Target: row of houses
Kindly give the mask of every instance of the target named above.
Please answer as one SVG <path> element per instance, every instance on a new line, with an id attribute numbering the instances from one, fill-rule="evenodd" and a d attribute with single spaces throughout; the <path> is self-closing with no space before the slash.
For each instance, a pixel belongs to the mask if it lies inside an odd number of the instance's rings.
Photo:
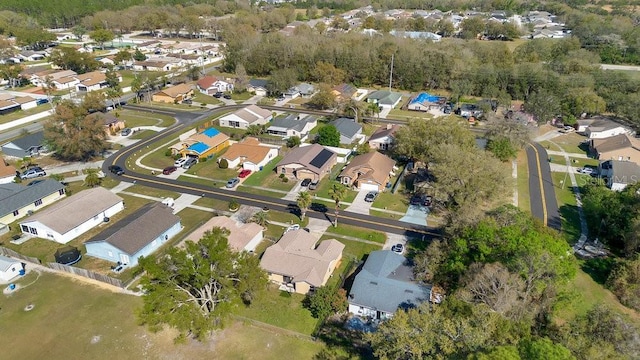
<path id="1" fill-rule="evenodd" d="M 4 115 L 15 111 L 24 110 L 28 110 L 37 107 L 42 101 L 34 97 L 30 96 L 18 96 L 11 93 L 0 93 L 0 115 Z"/>
<path id="2" fill-rule="evenodd" d="M 22 76 L 36 86 L 45 87 L 49 81 L 57 90 L 72 89 L 82 92 L 87 92 L 102 89 L 108 87 L 105 71 L 94 71 L 83 74 L 78 74 L 74 71 L 70 70 L 61 70 L 47 69 L 35 72 L 26 71 L 22 73 Z M 122 76 L 117 74 L 118 81 L 122 83 Z"/>

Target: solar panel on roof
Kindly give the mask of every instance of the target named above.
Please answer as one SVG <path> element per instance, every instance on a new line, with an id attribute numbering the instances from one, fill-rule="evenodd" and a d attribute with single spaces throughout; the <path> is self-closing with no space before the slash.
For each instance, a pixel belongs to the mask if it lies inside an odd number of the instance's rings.
<path id="1" fill-rule="evenodd" d="M 319 154 L 314 157 L 310 164 L 311 165 L 317 168 L 321 168 L 333 154 L 334 153 L 326 149 L 323 149 Z"/>

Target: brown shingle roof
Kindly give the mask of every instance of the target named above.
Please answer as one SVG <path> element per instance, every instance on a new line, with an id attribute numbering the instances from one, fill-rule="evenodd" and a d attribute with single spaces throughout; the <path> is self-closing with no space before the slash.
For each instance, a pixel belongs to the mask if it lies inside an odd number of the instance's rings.
<path id="1" fill-rule="evenodd" d="M 134 255 L 143 248 L 171 227 L 180 222 L 180 218 L 172 213 L 172 209 L 161 203 L 151 203 L 145 205 L 133 213 L 106 229 L 86 243 L 99 242 L 106 242 L 119 249 L 129 255 Z"/>
<path id="2" fill-rule="evenodd" d="M 620 134 L 608 138 L 598 139 L 593 139 L 593 147 L 599 154 L 617 150 L 629 148 L 633 148 L 640 151 L 640 148 L 637 140 L 631 138 L 626 134 Z"/>
<path id="3" fill-rule="evenodd" d="M 318 144 L 313 144 L 313 145 L 302 147 L 298 147 L 291 150 L 277 165 L 278 166 L 293 164 L 299 164 L 311 171 L 317 174 L 320 174 L 325 166 L 329 163 L 335 163 L 337 156 L 338 155 Z M 324 154 L 328 155 L 330 156 L 319 158 Z"/>
<path id="4" fill-rule="evenodd" d="M 180 85 L 173 86 L 165 89 L 160 92 L 163 93 L 173 98 L 177 97 L 178 95 L 182 95 L 186 94 L 192 90 L 192 86 L 187 84 L 178 84 Z"/>
<path id="5" fill-rule="evenodd" d="M 36 221 L 41 223 L 61 234 L 64 234 L 115 205 L 124 200 L 107 189 L 101 187 L 97 187 L 89 190 L 82 191 L 74 195 L 52 205 L 28 218 L 22 222 L 29 222 Z"/>
<path id="6" fill-rule="evenodd" d="M 12 100 L 15 102 L 19 104 L 23 104 L 35 101 L 37 100 L 29 96 L 23 96 L 21 97 L 16 97 Z"/>
<path id="7" fill-rule="evenodd" d="M 365 180 L 369 180 L 381 185 L 385 185 L 387 179 L 395 164 L 395 161 L 388 157 L 376 151 L 374 151 L 354 157 L 351 161 L 342 171 L 339 176 L 340 177 L 346 176 L 352 179 L 356 179 L 360 181 Z"/>
<path id="8" fill-rule="evenodd" d="M 218 80 L 216 77 L 212 76 L 205 76 L 198 81 L 197 84 L 200 88 L 205 89 L 209 88 L 210 86 Z"/>
<path id="9" fill-rule="evenodd" d="M 267 155 L 270 149 L 266 146 L 262 146 L 260 142 L 256 139 L 251 137 L 247 137 L 242 142 L 233 144 L 226 151 L 221 157 L 231 161 L 241 158 L 246 161 L 256 164 L 263 160 Z"/>
<path id="10" fill-rule="evenodd" d="M 99 121 L 103 123 L 106 127 L 107 126 L 111 124 L 117 123 L 119 120 L 117 117 L 110 113 L 95 112 L 86 116 L 86 117 L 95 121 Z"/>
<path id="11" fill-rule="evenodd" d="M 223 228 L 229 230 L 228 241 L 230 247 L 236 251 L 240 251 L 245 250 L 245 248 L 253 238 L 262 232 L 263 228 L 259 225 L 255 223 L 238 224 L 237 222 L 226 216 L 216 216 L 211 219 L 187 236 L 186 239 L 196 242 L 200 240 L 204 235 L 205 232 L 211 230 L 215 227 Z"/>
<path id="12" fill-rule="evenodd" d="M 324 285 L 324 280 L 330 268 L 332 262 L 338 260 L 341 256 L 344 246 L 343 244 L 334 239 L 322 241 L 318 247 L 314 249 L 317 239 L 305 230 L 300 229 L 288 232 L 275 244 L 267 248 L 261 260 L 261 267 L 268 272 L 292 277 L 294 282 L 306 282 L 316 287 Z"/>

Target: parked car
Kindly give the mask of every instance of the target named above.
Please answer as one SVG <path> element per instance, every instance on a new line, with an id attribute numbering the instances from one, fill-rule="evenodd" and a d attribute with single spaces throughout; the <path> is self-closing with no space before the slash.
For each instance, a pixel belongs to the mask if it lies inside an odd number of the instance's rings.
<path id="1" fill-rule="evenodd" d="M 132 131 L 132 129 L 130 128 L 124 128 L 121 132 L 121 136 L 126 136 L 124 137 L 131 135 Z"/>
<path id="2" fill-rule="evenodd" d="M 24 171 L 20 176 L 21 179 L 29 179 L 39 177 L 46 176 L 46 173 L 42 168 L 38 167 L 34 167 Z"/>
<path id="3" fill-rule="evenodd" d="M 217 92 L 215 93 L 214 93 L 213 97 L 217 98 L 221 98 L 224 94 L 223 92 Z"/>
<path id="4" fill-rule="evenodd" d="M 367 193 L 364 200 L 366 201 L 364 202 L 370 202 L 370 203 L 374 202 L 378 194 L 378 193 L 373 191 L 368 193 Z"/>
<path id="5" fill-rule="evenodd" d="M 122 175 L 124 174 L 124 170 L 120 166 L 114 165 L 113 165 L 108 167 L 108 170 L 114 174 L 118 175 Z"/>
<path id="6" fill-rule="evenodd" d="M 424 199 L 423 205 L 429 207 L 433 206 L 432 205 L 432 196 L 425 196 Z"/>
<path id="7" fill-rule="evenodd" d="M 295 224 L 290 226 L 286 229 L 285 228 L 284 234 L 285 234 L 291 231 L 298 230 L 300 229 L 300 225 L 299 224 Z"/>
<path id="8" fill-rule="evenodd" d="M 182 157 L 178 159 L 174 162 L 174 165 L 177 167 L 182 167 L 187 160 L 189 158 L 183 157 Z"/>
<path id="9" fill-rule="evenodd" d="M 392 246 L 391 251 L 398 254 L 402 254 L 404 250 L 404 246 L 401 244 L 396 244 Z"/>
<path id="10" fill-rule="evenodd" d="M 163 174 L 165 175 L 169 175 L 177 170 L 177 167 L 175 166 L 169 166 L 163 169 Z"/>
<path id="11" fill-rule="evenodd" d="M 192 157 L 188 157 L 185 161 L 182 166 L 184 169 L 188 169 L 197 163 L 198 161 L 196 158 Z"/>
<path id="12" fill-rule="evenodd" d="M 185 99 L 181 102 L 184 104 L 192 104 L 192 100 L 190 99 Z"/>
<path id="13" fill-rule="evenodd" d="M 240 182 L 239 178 L 233 178 L 227 181 L 226 188 L 234 188 L 237 184 L 238 186 L 239 180 Z"/>
<path id="14" fill-rule="evenodd" d="M 224 94 L 223 97 L 224 99 L 228 99 L 228 100 L 232 99 L 232 96 L 229 94 Z"/>
<path id="15" fill-rule="evenodd" d="M 309 184 L 308 188 L 309 190 L 313 190 L 317 189 L 319 182 L 319 180 L 314 180 L 316 181 L 313 181 Z"/>
<path id="16" fill-rule="evenodd" d="M 594 169 L 589 167 L 585 167 L 578 169 L 577 172 L 588 175 L 593 175 L 594 173 Z"/>
<path id="17" fill-rule="evenodd" d="M 305 179 L 301 182 L 301 186 L 304 187 L 305 187 L 309 186 L 312 180 L 310 179 Z"/>
<path id="18" fill-rule="evenodd" d="M 250 175 L 252 171 L 250 170 L 245 169 L 241 171 L 238 176 L 240 178 L 244 178 Z"/>

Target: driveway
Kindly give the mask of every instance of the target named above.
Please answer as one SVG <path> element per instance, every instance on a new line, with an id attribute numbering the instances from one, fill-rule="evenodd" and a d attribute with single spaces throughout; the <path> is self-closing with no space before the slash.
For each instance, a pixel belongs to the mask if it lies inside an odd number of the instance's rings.
<path id="1" fill-rule="evenodd" d="M 403 217 L 398 220 L 400 221 L 420 225 L 426 226 L 428 221 L 426 221 L 429 211 L 428 207 L 420 205 L 410 205 L 406 213 Z"/>
<path id="2" fill-rule="evenodd" d="M 383 250 L 390 250 L 393 245 L 398 244 L 402 244 L 406 250 L 406 247 L 408 240 L 407 236 L 400 234 L 386 233 L 386 241 L 384 245 L 383 246 Z"/>
<path id="3" fill-rule="evenodd" d="M 366 195 L 371 191 L 367 190 L 360 190 L 351 204 L 351 205 L 346 208 L 345 211 L 362 214 L 369 215 L 369 210 L 373 203 L 366 202 L 365 199 Z"/>
<path id="4" fill-rule="evenodd" d="M 301 187 L 302 179 L 301 181 L 297 181 L 299 182 L 281 199 L 292 201 L 296 201 L 299 192 L 301 191 L 305 191 L 309 190 L 305 187 Z"/>

